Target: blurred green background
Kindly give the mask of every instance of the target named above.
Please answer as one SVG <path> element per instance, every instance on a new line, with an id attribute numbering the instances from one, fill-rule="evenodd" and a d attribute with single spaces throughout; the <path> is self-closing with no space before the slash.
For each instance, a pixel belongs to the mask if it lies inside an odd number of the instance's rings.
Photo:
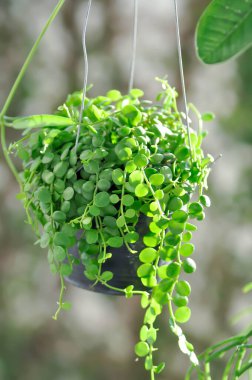
<path id="1" fill-rule="evenodd" d="M 73 304 L 72 311 L 61 314 L 57 323 L 51 317 L 55 311 L 59 288 L 58 280 L 48 272 L 46 253 L 34 245 L 35 237 L 24 221 L 25 215 L 21 204 L 15 198 L 18 188 L 3 159 L 0 160 L 0 380 L 13 380 L 144 380 L 149 378 L 141 363 L 135 360 L 134 349 L 143 314 L 137 298 L 130 299 L 107 297 L 68 286 L 67 297 Z M 209 192 L 213 205 L 194 237 L 198 269 L 192 280 L 192 317 L 185 330 L 199 353 L 214 342 L 239 332 L 250 320 L 244 318 L 237 324 L 232 324 L 231 317 L 252 302 L 249 297 L 242 294 L 241 287 L 251 279 L 252 175 L 251 153 L 252 135 L 252 51 L 250 50 L 237 60 L 214 66 L 206 66 L 197 61 L 194 46 L 194 32 L 197 20 L 208 1 L 187 0 L 179 2 L 182 40 L 188 100 L 196 104 L 201 112 L 213 111 L 218 117 L 206 126 L 210 134 L 205 142 L 205 150 L 214 156 L 223 155 L 211 171 Z M 11 116 L 52 112 L 65 98 L 67 93 L 81 88 L 83 73 L 81 38 L 83 17 L 86 2 L 81 0 L 69 0 L 47 34 L 35 59 L 26 76 L 9 112 Z M 111 88 L 127 91 L 131 56 L 133 0 L 95 0 L 91 11 L 87 39 L 90 72 L 88 82 L 94 84 L 91 94 L 105 94 Z M 158 89 L 155 76 L 163 77 L 166 73 L 170 83 L 180 89 L 173 7 L 173 1 L 159 0 L 155 2 L 139 0 L 139 28 L 135 84 L 144 90 L 146 98 L 153 99 Z M 2 104 L 28 52 L 56 1 L 0 0 L 0 104 Z M 182 380 L 189 361 L 178 350 L 176 340 L 168 330 L 168 317 L 158 320 L 163 332 L 159 338 L 158 358 L 167 362 L 167 368 L 159 379 Z M 13 141 L 20 135 L 8 130 L 8 140 Z M 218 362 L 216 368 L 216 380 L 218 380 Z"/>

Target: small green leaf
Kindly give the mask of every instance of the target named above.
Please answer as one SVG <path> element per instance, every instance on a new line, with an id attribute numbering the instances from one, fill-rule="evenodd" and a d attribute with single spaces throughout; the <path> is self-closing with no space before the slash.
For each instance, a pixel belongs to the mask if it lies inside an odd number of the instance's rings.
<path id="1" fill-rule="evenodd" d="M 135 106 L 131 105 L 126 105 L 122 110 L 123 115 L 127 117 L 127 118 L 133 126 L 134 126 L 138 125 L 141 121 L 142 119 L 142 115 L 141 113 Z"/>
<path id="2" fill-rule="evenodd" d="M 66 251 L 63 247 L 59 246 L 55 246 L 53 250 L 53 253 L 55 260 L 60 262 L 65 260 L 66 256 L 67 256 Z"/>
<path id="3" fill-rule="evenodd" d="M 119 248 L 123 246 L 123 238 L 121 237 L 115 236 L 117 237 L 111 237 L 107 240 L 107 244 L 111 247 L 115 248 Z"/>
<path id="4" fill-rule="evenodd" d="M 72 187 L 68 187 L 64 190 L 63 194 L 63 198 L 67 201 L 69 201 L 73 198 L 74 194 L 74 189 Z"/>
<path id="5" fill-rule="evenodd" d="M 183 203 L 181 199 L 177 197 L 173 197 L 168 203 L 167 208 L 168 206 L 168 210 L 173 211 L 180 210 L 183 205 Z"/>
<path id="6" fill-rule="evenodd" d="M 127 194 L 123 196 L 122 199 L 122 204 L 128 207 L 133 205 L 134 201 L 134 197 L 130 195 Z"/>
<path id="7" fill-rule="evenodd" d="M 88 244 L 95 244 L 98 240 L 98 231 L 93 229 L 89 230 L 88 229 L 85 233 L 86 240 Z"/>
<path id="8" fill-rule="evenodd" d="M 53 171 L 56 176 L 56 177 L 60 178 L 64 177 L 67 172 L 69 165 L 67 162 L 63 161 L 64 162 L 60 162 L 56 164 Z"/>
<path id="9" fill-rule="evenodd" d="M 138 278 L 139 277 L 148 277 L 155 271 L 154 266 L 148 263 L 140 265 L 137 271 Z"/>
<path id="10" fill-rule="evenodd" d="M 102 281 L 107 282 L 113 279 L 113 275 L 114 276 L 112 272 L 108 271 L 104 271 L 106 272 L 103 272 L 100 278 Z"/>
<path id="11" fill-rule="evenodd" d="M 148 355 L 149 351 L 149 345 L 145 342 L 138 342 L 135 346 L 135 351 L 136 355 L 140 357 L 144 357 Z"/>
<path id="12" fill-rule="evenodd" d="M 70 276 L 72 272 L 72 266 L 69 264 L 67 264 L 63 263 L 62 265 L 61 263 L 60 270 L 60 274 L 63 276 Z"/>
<path id="13" fill-rule="evenodd" d="M 38 200 L 43 203 L 50 203 L 52 199 L 51 194 L 49 189 L 44 187 L 41 187 L 38 191 L 37 197 L 38 195 Z"/>
<path id="14" fill-rule="evenodd" d="M 134 158 L 134 161 L 135 165 L 139 168 L 143 168 L 147 166 L 148 164 L 148 159 L 144 154 L 140 154 L 141 153 L 137 154 Z"/>
<path id="15" fill-rule="evenodd" d="M 184 271 L 189 274 L 195 272 L 196 270 L 196 264 L 194 260 L 190 258 L 188 258 L 184 260 L 182 264 Z"/>
<path id="16" fill-rule="evenodd" d="M 149 190 L 147 185 L 145 184 L 139 184 L 138 186 L 137 184 L 135 191 L 135 195 L 140 198 L 144 197 L 148 194 Z"/>
<path id="17" fill-rule="evenodd" d="M 173 211 L 172 218 L 172 219 L 180 223 L 185 223 L 188 218 L 188 214 L 184 211 L 182 210 L 178 210 L 174 212 Z"/>
<path id="18" fill-rule="evenodd" d="M 157 186 L 161 186 L 164 182 L 165 178 L 163 174 L 160 174 L 159 173 L 151 175 L 149 179 L 152 185 Z"/>
<path id="19" fill-rule="evenodd" d="M 118 169 L 113 170 L 112 174 L 112 178 L 113 182 L 117 185 L 122 185 L 124 181 L 124 173 L 120 168 L 116 168 Z"/>
<path id="20" fill-rule="evenodd" d="M 101 208 L 106 207 L 109 205 L 110 201 L 110 197 L 108 193 L 106 192 L 99 192 L 101 193 L 97 193 L 94 198 L 94 203 L 97 207 Z"/>
<path id="21" fill-rule="evenodd" d="M 184 296 L 189 296 L 191 292 L 191 287 L 189 283 L 187 281 L 181 280 L 176 283 L 176 290 L 179 295 Z"/>
<path id="22" fill-rule="evenodd" d="M 200 195 L 200 201 L 202 205 L 206 207 L 210 207 L 211 206 L 211 202 L 210 198 L 206 195 L 202 195 L 201 197 Z"/>
<path id="23" fill-rule="evenodd" d="M 63 223 L 66 219 L 66 214 L 64 212 L 60 211 L 55 211 L 52 216 L 55 221 L 59 223 Z"/>
<path id="24" fill-rule="evenodd" d="M 169 278 L 177 278 L 179 276 L 181 268 L 180 264 L 176 262 L 173 262 L 171 263 L 167 266 L 166 273 Z"/>
<path id="25" fill-rule="evenodd" d="M 141 307 L 144 309 L 149 306 L 150 301 L 149 300 L 149 295 L 148 293 L 144 293 L 143 295 L 142 293 L 141 300 Z"/>
<path id="26" fill-rule="evenodd" d="M 107 92 L 106 96 L 112 100 L 114 102 L 119 100 L 122 96 L 120 92 L 121 91 L 115 90 L 109 90 L 111 91 Z"/>
<path id="27" fill-rule="evenodd" d="M 152 263 L 157 257 L 157 251 L 155 249 L 151 248 L 144 248 L 140 253 L 139 258 L 141 262 L 146 263 Z"/>
<path id="28" fill-rule="evenodd" d="M 137 185 L 142 183 L 144 179 L 143 173 L 139 170 L 136 170 L 132 172 L 129 177 L 129 182 L 134 185 L 136 186 Z"/>
<path id="29" fill-rule="evenodd" d="M 191 311 L 189 307 L 185 306 L 183 307 L 179 307 L 175 312 L 175 318 L 178 323 L 185 323 L 189 320 L 191 315 Z"/>
<path id="30" fill-rule="evenodd" d="M 182 256 L 187 257 L 189 256 L 193 253 L 195 248 L 194 245 L 190 243 L 185 243 L 187 244 L 184 244 L 180 247 L 179 252 Z"/>
<path id="31" fill-rule="evenodd" d="M 112 194 L 110 197 L 110 202 L 114 204 L 118 203 L 120 200 L 119 196 L 116 194 Z"/>

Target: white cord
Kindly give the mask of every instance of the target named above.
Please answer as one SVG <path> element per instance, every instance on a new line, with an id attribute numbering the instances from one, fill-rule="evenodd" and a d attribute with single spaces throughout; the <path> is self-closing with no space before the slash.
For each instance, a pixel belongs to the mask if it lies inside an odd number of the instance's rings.
<path id="1" fill-rule="evenodd" d="M 181 41 L 180 37 L 179 20 L 177 2 L 177 0 L 174 0 L 175 17 L 176 23 L 177 45 L 179 62 L 180 74 L 182 90 L 184 102 L 186 118 L 186 124 L 188 137 L 188 141 L 190 150 L 191 157 L 192 159 L 192 154 L 191 141 L 190 134 L 189 117 L 186 92 L 184 75 L 183 62 L 182 56 Z"/>
<path id="2" fill-rule="evenodd" d="M 134 82 L 135 65 L 136 61 L 136 56 L 137 40 L 138 22 L 138 0 L 134 0 L 134 28 L 133 35 L 132 54 L 131 64 L 130 73 L 129 86 L 128 90 L 129 92 L 132 90 Z"/>
<path id="3" fill-rule="evenodd" d="M 88 60 L 86 44 L 86 36 L 88 21 L 89 16 L 92 3 L 92 0 L 89 0 L 85 17 L 82 38 L 82 42 L 84 57 L 84 75 L 83 92 L 82 101 L 80 111 L 79 119 L 79 123 L 77 127 L 77 132 L 75 146 L 75 151 L 77 150 L 80 134 L 80 124 L 81 126 L 83 112 L 85 108 L 85 101 L 87 88 L 88 72 Z"/>

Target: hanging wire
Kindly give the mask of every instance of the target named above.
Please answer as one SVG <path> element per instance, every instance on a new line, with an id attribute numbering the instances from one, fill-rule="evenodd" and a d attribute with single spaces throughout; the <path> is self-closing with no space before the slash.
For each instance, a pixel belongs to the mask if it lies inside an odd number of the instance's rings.
<path id="1" fill-rule="evenodd" d="M 178 0 L 174 0 L 174 4 L 175 16 L 176 24 L 177 44 L 179 63 L 180 75 L 182 90 L 184 102 L 186 118 L 186 124 L 188 137 L 188 141 L 190 150 L 191 158 L 192 160 L 192 154 L 191 141 L 190 134 L 189 117 L 186 92 L 184 75 L 183 62 L 181 44 L 180 32 L 179 23 L 179 19 L 177 1 Z"/>
<path id="2" fill-rule="evenodd" d="M 88 60 L 86 44 L 86 36 L 88 21 L 89 16 L 92 3 L 92 0 L 89 0 L 85 16 L 84 23 L 82 38 L 82 42 L 84 57 L 84 77 L 83 90 L 82 101 L 80 111 L 79 119 L 79 123 L 77 127 L 77 132 L 75 146 L 75 151 L 77 150 L 80 134 L 80 127 L 81 125 L 83 112 L 85 108 L 85 101 L 87 88 L 88 72 Z"/>
<path id="3" fill-rule="evenodd" d="M 133 34 L 132 53 L 131 64 L 130 73 L 129 86 L 128 90 L 129 92 L 132 90 L 134 82 L 135 65 L 136 61 L 136 56 L 137 40 L 138 22 L 138 0 L 134 0 L 134 27 Z"/>

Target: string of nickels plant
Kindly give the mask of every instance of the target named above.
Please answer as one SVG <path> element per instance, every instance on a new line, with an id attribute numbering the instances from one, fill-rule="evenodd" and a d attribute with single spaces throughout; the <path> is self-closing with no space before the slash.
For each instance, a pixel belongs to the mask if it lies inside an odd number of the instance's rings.
<path id="1" fill-rule="evenodd" d="M 176 26 L 177 46 L 179 63 L 180 75 L 182 90 L 184 103 L 186 118 L 186 123 L 188 138 L 189 148 L 190 150 L 191 160 L 193 159 L 192 154 L 192 148 L 190 135 L 189 116 L 187 102 L 187 97 L 186 92 L 184 75 L 183 60 L 182 55 L 181 40 L 180 36 L 179 19 L 177 1 L 178 0 L 174 0 L 174 4 L 175 18 Z"/>
<path id="2" fill-rule="evenodd" d="M 134 83 L 134 75 L 135 71 L 136 55 L 137 41 L 138 21 L 138 0 L 134 0 L 134 19 L 133 34 L 132 53 L 130 71 L 130 75 L 128 91 L 130 93 L 131 89 L 132 90 Z"/>
<path id="3" fill-rule="evenodd" d="M 86 37 L 88 21 L 91 7 L 92 3 L 92 0 L 89 0 L 85 17 L 82 38 L 82 42 L 84 57 L 84 77 L 83 90 L 82 99 L 79 118 L 79 123 L 77 126 L 77 132 L 75 146 L 75 151 L 77 151 L 78 144 L 80 135 L 80 129 L 82 121 L 82 118 L 83 112 L 85 108 L 85 101 L 87 89 L 88 71 L 88 60 L 86 42 Z"/>

